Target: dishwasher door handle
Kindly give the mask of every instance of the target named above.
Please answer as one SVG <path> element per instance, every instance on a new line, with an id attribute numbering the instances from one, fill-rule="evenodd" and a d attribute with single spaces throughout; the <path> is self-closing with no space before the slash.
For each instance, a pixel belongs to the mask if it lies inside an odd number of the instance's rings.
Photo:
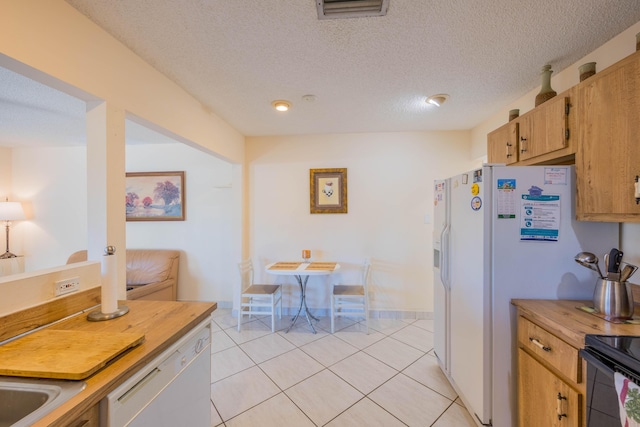
<path id="1" fill-rule="evenodd" d="M 135 395 L 135 393 L 156 377 L 156 376 L 160 374 L 160 370 L 157 368 L 155 368 L 128 390 L 120 396 L 117 400 L 121 403 L 125 403 L 130 398 Z"/>

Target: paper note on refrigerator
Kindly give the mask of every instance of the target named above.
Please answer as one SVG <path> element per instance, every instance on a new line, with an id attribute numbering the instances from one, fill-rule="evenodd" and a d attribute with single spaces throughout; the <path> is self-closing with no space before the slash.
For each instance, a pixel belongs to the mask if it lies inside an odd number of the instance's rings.
<path id="1" fill-rule="evenodd" d="M 544 185 L 568 185 L 568 181 L 569 177 L 568 172 L 569 169 L 566 167 L 544 167 Z"/>
<path id="2" fill-rule="evenodd" d="M 497 219 L 516 218 L 516 179 L 497 179 Z"/>
<path id="3" fill-rule="evenodd" d="M 560 220 L 560 196 L 556 195 L 539 195 L 523 194 L 521 202 L 521 222 L 520 241 L 558 241 Z"/>

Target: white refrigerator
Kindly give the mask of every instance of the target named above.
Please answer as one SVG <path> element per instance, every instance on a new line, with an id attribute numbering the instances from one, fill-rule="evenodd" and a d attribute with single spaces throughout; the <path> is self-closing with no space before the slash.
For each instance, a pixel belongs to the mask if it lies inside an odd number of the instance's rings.
<path id="1" fill-rule="evenodd" d="M 437 182 L 434 191 L 434 348 L 440 366 L 478 425 L 517 426 L 516 322 L 515 309 L 510 303 L 511 298 L 544 299 L 591 299 L 597 277 L 593 271 L 581 266 L 574 261 L 575 255 L 583 251 L 593 252 L 600 257 L 618 244 L 618 224 L 575 221 L 575 171 L 573 166 L 488 166 Z"/>

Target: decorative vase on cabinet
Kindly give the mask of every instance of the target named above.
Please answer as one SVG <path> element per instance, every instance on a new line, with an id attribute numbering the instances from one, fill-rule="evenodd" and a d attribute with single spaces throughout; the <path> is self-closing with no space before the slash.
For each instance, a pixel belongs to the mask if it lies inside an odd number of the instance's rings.
<path id="1" fill-rule="evenodd" d="M 541 89 L 535 99 L 535 104 L 536 108 L 539 105 L 556 96 L 558 94 L 551 88 L 550 81 L 552 72 L 551 65 L 546 65 L 542 67 L 541 78 L 542 82 Z"/>
<path id="2" fill-rule="evenodd" d="M 596 62 L 591 62 L 583 64 L 579 68 L 579 78 L 580 82 L 581 82 L 590 77 L 596 74 Z"/>

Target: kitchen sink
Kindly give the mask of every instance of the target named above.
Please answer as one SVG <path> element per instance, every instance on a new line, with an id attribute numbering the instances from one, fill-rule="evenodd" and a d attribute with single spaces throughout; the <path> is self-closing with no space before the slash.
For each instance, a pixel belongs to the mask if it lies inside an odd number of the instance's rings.
<path id="1" fill-rule="evenodd" d="M 29 426 L 78 393 L 85 388 L 86 384 L 81 381 L 53 380 L 46 379 L 26 378 L 0 376 L 0 427 L 12 426 L 16 427 Z"/>

